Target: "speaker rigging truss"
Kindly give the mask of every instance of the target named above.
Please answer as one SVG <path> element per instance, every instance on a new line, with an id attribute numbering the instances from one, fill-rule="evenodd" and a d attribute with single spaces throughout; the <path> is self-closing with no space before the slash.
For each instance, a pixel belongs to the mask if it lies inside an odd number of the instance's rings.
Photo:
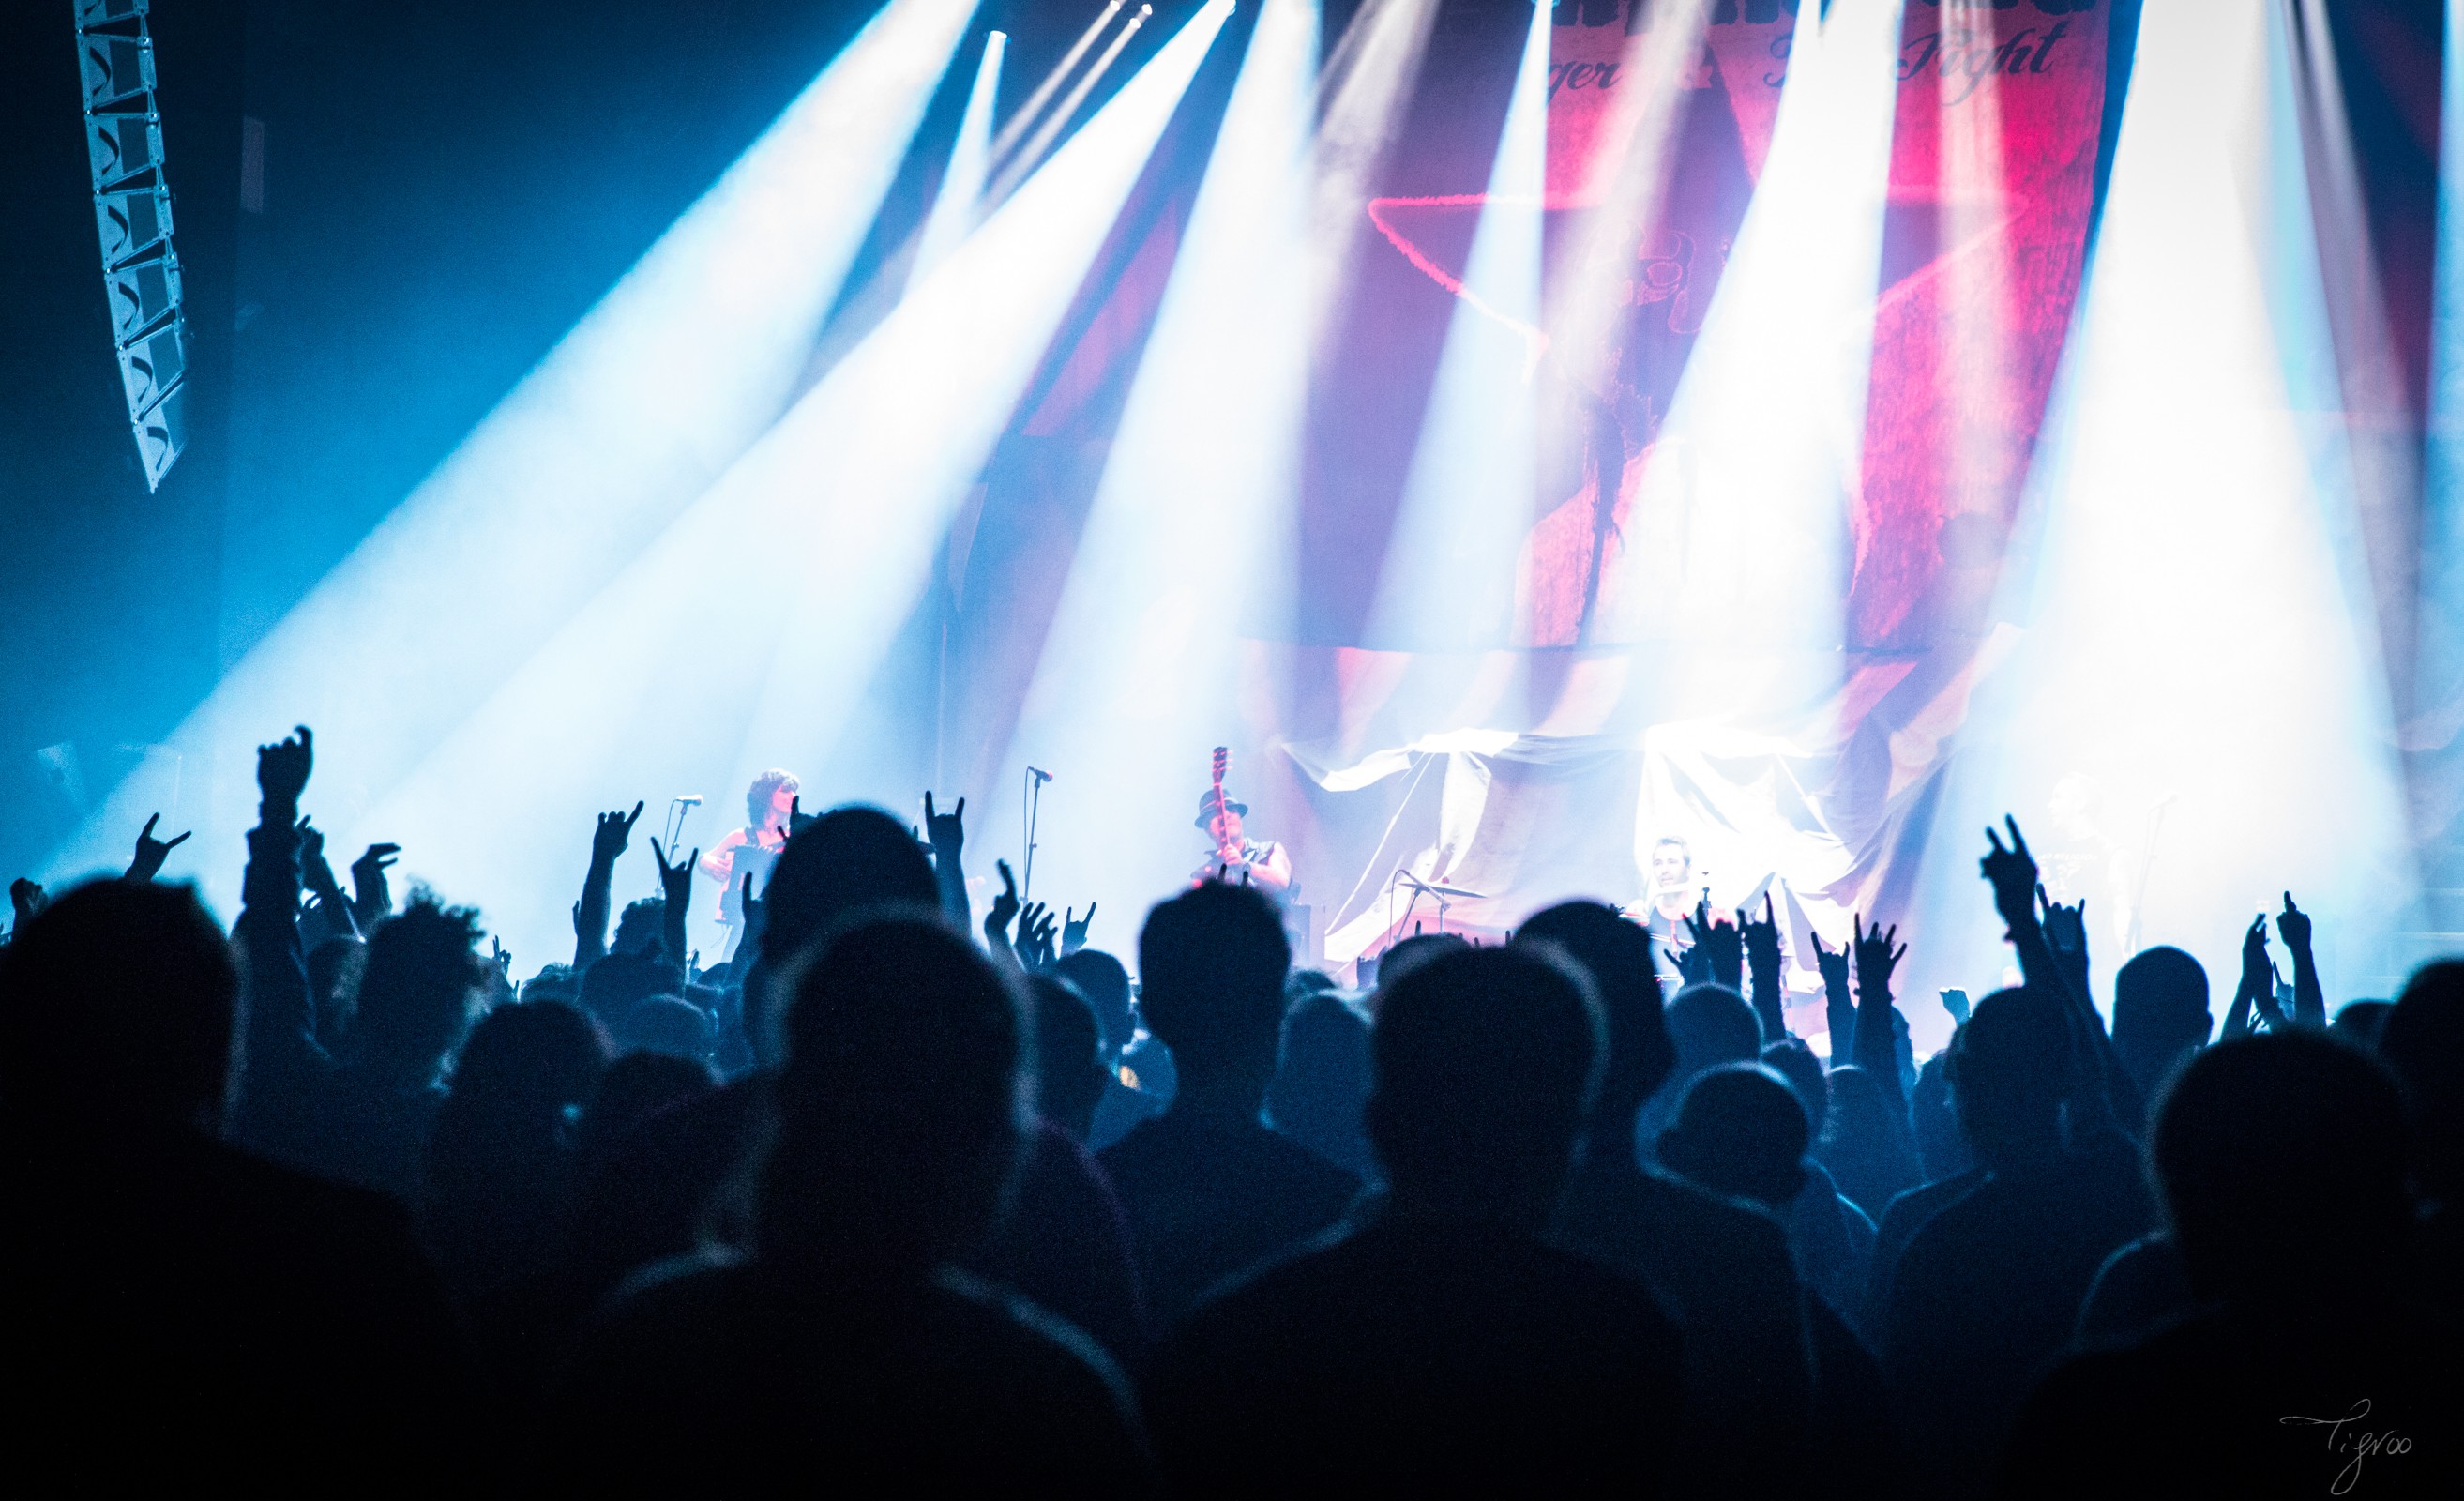
<path id="1" fill-rule="evenodd" d="M 164 142 L 155 98 L 156 62 L 146 21 L 149 0 L 73 0 L 79 53 L 85 128 L 103 274 L 129 419 L 149 490 L 156 489 L 185 448 L 189 335 L 182 305 L 182 271 L 172 246 L 172 204 L 164 174 Z"/>

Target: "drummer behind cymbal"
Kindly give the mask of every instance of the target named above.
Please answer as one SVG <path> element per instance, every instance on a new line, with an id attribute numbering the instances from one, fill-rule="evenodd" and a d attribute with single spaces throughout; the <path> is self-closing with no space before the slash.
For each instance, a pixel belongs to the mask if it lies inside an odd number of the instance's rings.
<path id="1" fill-rule="evenodd" d="M 1279 842 L 1255 842 L 1246 838 L 1242 818 L 1248 810 L 1244 804 L 1220 797 L 1211 786 L 1201 796 L 1196 826 L 1213 838 L 1216 849 L 1193 874 L 1192 886 L 1213 881 L 1249 885 L 1279 903 L 1287 899 L 1293 885 L 1288 852 Z"/>

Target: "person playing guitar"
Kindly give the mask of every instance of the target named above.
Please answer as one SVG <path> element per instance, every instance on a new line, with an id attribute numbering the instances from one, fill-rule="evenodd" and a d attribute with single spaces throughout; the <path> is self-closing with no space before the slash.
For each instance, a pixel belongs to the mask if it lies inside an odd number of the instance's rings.
<path id="1" fill-rule="evenodd" d="M 1246 884 L 1279 903 L 1288 898 L 1293 885 L 1289 856 L 1280 842 L 1254 842 L 1245 836 L 1243 821 L 1248 806 L 1229 799 L 1222 784 L 1229 759 L 1228 749 L 1220 746 L 1214 751 L 1211 787 L 1201 795 L 1196 825 L 1214 840 L 1214 850 L 1193 874 L 1192 886 L 1211 881 Z"/>

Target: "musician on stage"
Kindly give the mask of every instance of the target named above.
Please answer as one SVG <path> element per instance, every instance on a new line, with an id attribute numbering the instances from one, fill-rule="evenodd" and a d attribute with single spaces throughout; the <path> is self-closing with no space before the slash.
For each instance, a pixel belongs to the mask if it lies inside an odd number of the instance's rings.
<path id="1" fill-rule="evenodd" d="M 701 858 L 701 871 L 721 885 L 718 919 L 731 930 L 729 949 L 742 925 L 742 875 L 754 875 L 758 894 L 771 865 L 788 838 L 790 819 L 801 790 L 797 778 L 785 771 L 772 768 L 755 779 L 746 794 L 747 819 L 746 827 L 726 835 Z"/>
<path id="2" fill-rule="evenodd" d="M 1249 885 L 1279 903 L 1287 898 L 1293 883 L 1288 854 L 1279 842 L 1253 842 L 1246 837 L 1242 818 L 1248 810 L 1244 804 L 1229 800 L 1212 786 L 1201 797 L 1196 826 L 1209 834 L 1216 848 L 1192 876 L 1192 886 L 1213 881 Z"/>
<path id="3" fill-rule="evenodd" d="M 1694 940 L 1686 919 L 1693 916 L 1700 894 L 1692 888 L 1690 848 L 1683 838 L 1672 834 L 1659 838 L 1650 850 L 1653 893 L 1641 916 L 1645 927 L 1672 961 L 1681 960 Z"/>

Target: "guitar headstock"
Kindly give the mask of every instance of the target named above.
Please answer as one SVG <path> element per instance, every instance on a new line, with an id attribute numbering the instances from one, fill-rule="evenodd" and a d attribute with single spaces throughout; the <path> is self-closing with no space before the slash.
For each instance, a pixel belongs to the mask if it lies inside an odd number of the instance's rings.
<path id="1" fill-rule="evenodd" d="M 1212 781 L 1218 791 L 1221 788 L 1228 767 L 1230 752 L 1226 746 L 1217 746 L 1212 753 Z"/>

